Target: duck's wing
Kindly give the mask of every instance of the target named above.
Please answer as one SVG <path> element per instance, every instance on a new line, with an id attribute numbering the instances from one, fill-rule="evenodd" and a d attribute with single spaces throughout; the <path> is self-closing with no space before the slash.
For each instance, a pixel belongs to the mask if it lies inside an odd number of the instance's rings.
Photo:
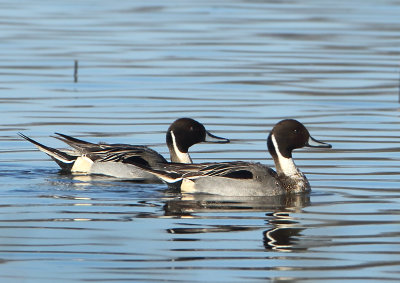
<path id="1" fill-rule="evenodd" d="M 57 134 L 56 138 L 66 143 L 81 153 L 87 156 L 94 161 L 101 162 L 117 162 L 133 164 L 137 163 L 152 167 L 155 163 L 160 163 L 167 162 L 163 156 L 146 146 L 123 144 L 92 143 L 81 140 L 64 134 L 56 133 Z"/>
<path id="2" fill-rule="evenodd" d="M 253 174 L 248 162 L 237 161 L 235 162 L 209 163 L 188 164 L 176 163 L 166 163 L 154 168 L 150 168 L 145 166 L 138 165 L 144 170 L 156 176 L 167 183 L 177 183 L 185 179 L 195 179 L 203 177 L 217 177 L 238 178 L 245 179 L 252 178 Z"/>
<path id="3" fill-rule="evenodd" d="M 110 162 L 108 161 L 126 163 L 135 165 L 136 164 L 140 164 L 146 166 L 153 167 L 159 164 L 167 163 L 167 160 L 161 155 L 157 152 L 145 146 L 138 146 L 119 144 L 114 144 L 92 152 L 95 154 L 101 156 L 100 162 Z"/>
<path id="4" fill-rule="evenodd" d="M 194 179 L 204 177 L 224 177 L 229 178 L 252 179 L 253 175 L 251 168 L 252 163 L 240 161 L 236 161 L 234 162 L 208 163 L 204 163 L 198 171 L 193 171 L 185 173 L 183 176 L 188 179 Z"/>

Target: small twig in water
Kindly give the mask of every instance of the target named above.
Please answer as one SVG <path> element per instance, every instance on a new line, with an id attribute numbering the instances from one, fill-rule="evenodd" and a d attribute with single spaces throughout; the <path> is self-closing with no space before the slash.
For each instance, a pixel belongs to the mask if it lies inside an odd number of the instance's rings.
<path id="1" fill-rule="evenodd" d="M 74 83 L 77 83 L 78 81 L 78 60 L 75 60 L 74 63 Z"/>

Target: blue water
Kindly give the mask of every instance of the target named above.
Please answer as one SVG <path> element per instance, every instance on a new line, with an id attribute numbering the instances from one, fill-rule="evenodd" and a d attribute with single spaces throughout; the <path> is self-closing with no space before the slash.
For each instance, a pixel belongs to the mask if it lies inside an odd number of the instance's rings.
<path id="1" fill-rule="evenodd" d="M 0 282 L 161 282 L 252 282 L 256 281 L 289 282 L 396 282 L 400 280 L 399 70 L 400 54 L 400 1 L 238 1 L 113 1 L 3 1 L 0 5 L 1 30 L 0 75 Z M 281 119 L 294 118 L 304 123 L 315 138 L 331 143 L 333 150 L 300 150 L 294 153 L 296 163 L 311 181 L 312 194 L 286 198 L 229 198 L 185 195 L 169 192 L 164 184 L 139 184 L 98 176 L 73 176 L 60 174 L 56 164 L 16 135 L 20 131 L 50 146 L 61 147 L 61 143 L 50 136 L 57 131 L 91 141 L 146 144 L 166 156 L 165 131 L 177 117 L 193 117 L 206 125 L 211 132 L 232 139 L 230 145 L 202 144 L 192 147 L 192 157 L 195 162 L 237 160 L 257 161 L 274 166 L 266 148 L 266 138 L 273 125 Z M 78 82 L 74 83 L 74 60 L 78 61 Z"/>

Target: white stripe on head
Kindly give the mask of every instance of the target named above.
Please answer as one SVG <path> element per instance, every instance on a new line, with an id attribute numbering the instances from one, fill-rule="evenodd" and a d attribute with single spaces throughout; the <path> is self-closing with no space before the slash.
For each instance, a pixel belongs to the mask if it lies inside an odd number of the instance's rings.
<path id="1" fill-rule="evenodd" d="M 173 143 L 173 147 L 175 154 L 177 157 L 180 163 L 192 163 L 192 161 L 188 153 L 184 153 L 179 150 L 177 145 L 175 136 L 173 132 L 174 131 L 170 131 Z"/>
<path id="2" fill-rule="evenodd" d="M 279 150 L 278 144 L 276 140 L 274 135 L 271 136 L 271 137 L 276 153 L 277 153 L 279 165 L 284 174 L 288 176 L 291 176 L 299 174 L 299 171 L 294 163 L 292 158 L 287 158 L 282 155 Z"/>

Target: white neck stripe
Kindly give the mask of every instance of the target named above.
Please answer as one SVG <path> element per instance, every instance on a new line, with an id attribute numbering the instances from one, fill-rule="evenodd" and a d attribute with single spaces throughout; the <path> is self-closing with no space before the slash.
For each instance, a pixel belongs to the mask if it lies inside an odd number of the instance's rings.
<path id="1" fill-rule="evenodd" d="M 188 153 L 184 153 L 179 150 L 176 143 L 176 139 L 174 134 L 173 131 L 170 131 L 172 139 L 173 144 L 173 148 L 178 160 L 179 160 L 180 163 L 192 163 L 192 161 Z"/>
<path id="2" fill-rule="evenodd" d="M 292 158 L 290 158 L 282 157 L 284 156 L 280 153 L 278 145 L 274 135 L 273 134 L 271 138 L 273 143 L 273 144 L 278 157 L 279 166 L 284 174 L 287 176 L 291 176 L 299 174 L 299 172 L 295 164 L 294 163 Z"/>

